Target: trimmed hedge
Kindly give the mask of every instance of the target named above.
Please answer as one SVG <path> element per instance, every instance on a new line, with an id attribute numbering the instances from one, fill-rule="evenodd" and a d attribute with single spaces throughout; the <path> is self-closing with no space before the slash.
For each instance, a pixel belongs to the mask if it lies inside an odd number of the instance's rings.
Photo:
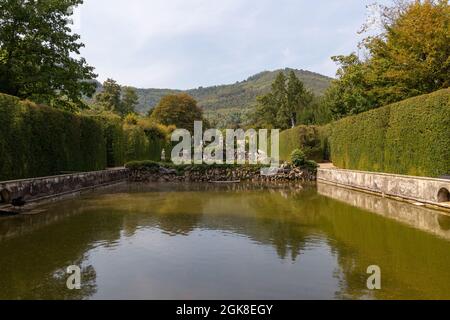
<path id="1" fill-rule="evenodd" d="M 150 152 L 150 143 L 148 138 L 144 130 L 140 126 L 134 125 L 124 125 L 123 128 L 125 135 L 126 142 L 125 155 L 125 161 L 127 162 L 137 160 L 145 160 L 149 158 Z"/>
<path id="2" fill-rule="evenodd" d="M 30 102 L 21 102 L 18 98 L 0 94 L 0 180 L 16 179 L 57 174 L 63 171 L 86 171 L 103 169 L 106 164 L 106 154 L 102 126 L 93 119 L 76 115 L 44 106 L 39 106 Z"/>
<path id="3" fill-rule="evenodd" d="M 346 118 L 331 124 L 331 129 L 326 131 L 330 142 L 331 159 L 337 167 L 349 169 L 421 176 L 438 177 L 450 173 L 450 89 L 443 89 L 427 95 L 420 96 L 354 116 Z"/>
<path id="4" fill-rule="evenodd" d="M 119 116 L 112 114 L 105 114 L 101 115 L 97 115 L 93 117 L 102 124 L 103 132 L 106 145 L 106 151 L 107 167 L 115 167 L 122 166 L 126 162 L 125 157 L 126 142 L 126 138 L 125 133 L 122 127 L 123 126 L 121 118 Z"/>
<path id="5" fill-rule="evenodd" d="M 280 133 L 280 154 L 281 160 L 288 161 L 292 150 L 300 149 L 306 152 L 308 157 L 318 161 L 331 160 L 339 168 L 420 176 L 438 177 L 443 175 L 450 174 L 450 89 L 443 89 L 430 94 L 416 97 L 354 116 L 348 117 L 321 127 L 307 126 L 300 126 Z"/>
<path id="6" fill-rule="evenodd" d="M 292 129 L 286 130 L 280 133 L 280 159 L 284 161 L 290 161 L 292 152 L 296 149 L 300 149 L 306 154 L 307 158 L 317 161 L 323 161 L 323 150 L 321 144 L 320 131 L 319 127 L 315 126 L 299 126 Z"/>
<path id="7" fill-rule="evenodd" d="M 384 171 L 384 154 L 386 139 L 386 134 L 389 123 L 389 115 L 390 107 L 375 109 L 358 116 L 348 117 L 332 124 L 331 126 L 330 147 L 331 158 L 334 164 L 340 168 L 348 168 L 372 171 Z"/>
<path id="8" fill-rule="evenodd" d="M 166 147 L 165 139 L 154 137 L 151 132 L 146 133 L 144 129 L 137 125 L 124 125 L 119 117 L 110 114 L 92 115 L 78 115 L 45 106 L 39 106 L 29 101 L 21 101 L 17 98 L 8 95 L 0 94 L 0 181 L 54 175 L 63 172 L 79 172 L 100 170 L 110 167 L 122 166 L 126 161 L 150 159 L 160 160 L 162 148 Z"/>

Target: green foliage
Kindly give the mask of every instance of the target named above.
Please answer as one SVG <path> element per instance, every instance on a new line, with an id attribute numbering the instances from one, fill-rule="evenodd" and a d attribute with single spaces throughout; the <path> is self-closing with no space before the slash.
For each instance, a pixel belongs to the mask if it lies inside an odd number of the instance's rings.
<path id="1" fill-rule="evenodd" d="M 340 65 L 337 73 L 338 79 L 333 81 L 323 97 L 322 102 L 325 109 L 330 111 L 334 118 L 337 119 L 350 115 L 354 115 L 371 109 L 377 106 L 375 98 L 370 93 L 371 86 L 368 79 L 369 71 L 366 63 L 362 61 L 354 54 L 347 56 L 338 56 L 331 58 Z"/>
<path id="2" fill-rule="evenodd" d="M 185 91 L 166 89 L 135 89 L 139 98 L 139 103 L 135 109 L 138 113 L 151 115 L 152 111 L 164 96 L 174 94 L 186 93 L 192 96 L 197 101 L 199 106 L 203 109 L 208 120 L 212 123 L 214 127 L 225 128 L 235 128 L 244 126 L 247 124 L 251 126 L 251 121 L 247 118 L 247 114 L 252 113 L 255 107 L 257 97 L 269 93 L 271 89 L 271 85 L 280 71 L 287 75 L 290 71 L 294 71 L 297 77 L 304 83 L 305 87 L 319 97 L 329 86 L 331 79 L 316 73 L 302 70 L 288 69 L 283 70 L 269 71 L 262 72 L 251 77 L 244 81 L 237 82 L 234 84 L 199 88 Z M 98 84 L 98 91 L 102 91 L 101 84 Z"/>
<path id="3" fill-rule="evenodd" d="M 296 149 L 292 152 L 291 157 L 291 163 L 296 167 L 303 169 L 307 169 L 315 172 L 319 166 L 316 162 L 312 160 L 308 160 L 306 155 L 305 152 L 299 149 Z"/>
<path id="4" fill-rule="evenodd" d="M 450 89 L 445 89 L 434 93 L 413 98 L 355 116 L 345 118 L 332 124 L 324 132 L 330 144 L 331 159 L 335 165 L 341 168 L 411 175 L 436 177 L 450 173 Z"/>
<path id="5" fill-rule="evenodd" d="M 161 167 L 160 163 L 155 161 L 149 160 L 145 160 L 141 161 L 131 161 L 125 164 L 125 167 L 131 170 L 146 170 L 148 171 L 157 172 Z"/>
<path id="6" fill-rule="evenodd" d="M 155 122 L 148 118 L 140 118 L 138 122 L 138 126 L 142 127 L 150 143 L 149 148 L 149 159 L 159 161 L 164 149 L 166 159 L 170 158 L 172 147 L 170 140 L 170 136 L 176 128 L 174 125 L 166 126 Z"/>
<path id="7" fill-rule="evenodd" d="M 389 125 L 386 135 L 385 154 L 385 170 L 389 172 L 402 173 L 410 175 L 439 176 L 446 174 L 450 174 L 450 89 L 445 89 L 429 95 L 413 98 L 391 106 Z"/>
<path id="8" fill-rule="evenodd" d="M 63 171 L 87 171 L 103 169 L 106 164 L 106 151 L 102 127 L 99 123 L 90 117 L 80 116 L 45 106 L 38 106 L 30 102 L 21 102 L 17 98 L 6 95 L 0 94 L 0 137 L 0 180 L 24 178 L 57 174 Z"/>
<path id="9" fill-rule="evenodd" d="M 124 119 L 124 124 L 129 125 L 137 125 L 139 120 L 139 117 L 135 114 L 128 114 Z"/>
<path id="10" fill-rule="evenodd" d="M 377 36 L 370 36 L 362 42 L 368 53 L 367 59 L 361 60 L 355 55 L 332 57 L 341 66 L 337 73 L 338 79 L 334 81 L 326 93 L 323 102 L 324 106 L 333 112 L 334 118 L 338 119 L 348 115 L 353 115 L 391 103 L 400 101 L 408 98 L 446 88 L 450 85 L 450 7 L 447 0 L 426 1 L 417 1 L 402 2 L 392 7 L 381 7 L 381 15 L 383 27 L 383 32 Z"/>
<path id="11" fill-rule="evenodd" d="M 92 116 L 101 123 L 103 130 L 104 137 L 106 144 L 106 149 L 107 167 L 117 167 L 122 166 L 125 162 L 125 151 L 126 145 L 125 134 L 123 128 L 122 129 L 123 124 L 121 118 L 117 115 L 113 113 L 109 112 L 103 112 Z"/>
<path id="12" fill-rule="evenodd" d="M 92 67 L 88 66 L 83 58 L 75 59 L 83 45 L 79 41 L 79 35 L 72 33 L 69 24 L 70 8 L 82 4 L 83 0 L 26 1 L 3 0 L 0 3 L 0 92 L 32 100 L 38 103 L 45 103 L 51 106 L 69 109 L 77 108 L 85 104 L 81 101 L 85 95 L 89 96 L 93 94 L 95 90 L 94 84 L 91 80 L 95 77 Z"/>
<path id="13" fill-rule="evenodd" d="M 102 88 L 103 88 L 101 92 L 97 93 L 95 97 L 96 104 L 103 110 L 107 111 L 111 111 L 122 115 L 121 112 L 122 107 L 121 106 L 121 87 L 115 80 L 111 79 L 107 79 L 103 84 Z"/>
<path id="14" fill-rule="evenodd" d="M 131 170 L 143 170 L 153 172 L 158 172 L 160 168 L 169 169 L 173 169 L 178 175 L 182 175 L 186 172 L 204 172 L 210 170 L 219 169 L 223 169 L 244 168 L 248 170 L 259 171 L 263 168 L 268 166 L 264 165 L 252 165 L 222 164 L 215 164 L 211 165 L 207 164 L 190 164 L 176 165 L 172 163 L 165 162 L 165 163 L 155 161 L 147 160 L 142 161 L 133 161 L 126 163 L 125 167 Z"/>
<path id="15" fill-rule="evenodd" d="M 381 36 L 366 39 L 366 47 L 372 55 L 368 63 L 370 72 L 368 77 L 372 86 L 371 93 L 376 96 L 378 105 L 382 105 L 403 100 L 408 98 L 446 88 L 450 85 L 450 6 L 447 0 L 426 0 L 424 1 L 413 1 L 407 6 L 398 8 L 397 13 L 393 16 L 389 8 L 384 8 L 384 14 L 387 10 L 388 20 L 385 21 L 385 31 Z"/>
<path id="16" fill-rule="evenodd" d="M 272 85 L 271 90 L 268 94 L 258 97 L 258 105 L 254 114 L 254 123 L 260 127 L 268 127 L 284 129 L 295 127 L 297 123 L 297 115 L 309 107 L 313 100 L 313 94 L 306 90 L 303 84 L 292 70 L 289 74 L 288 78 L 286 78 L 283 72 L 280 72 Z"/>
<path id="17" fill-rule="evenodd" d="M 324 103 L 326 97 L 314 97 L 310 104 L 298 112 L 297 117 L 297 123 L 300 125 L 324 125 L 330 123 L 333 119 L 333 115 L 331 111 L 330 106 Z"/>
<path id="18" fill-rule="evenodd" d="M 306 154 L 307 158 L 312 159 L 319 161 L 323 160 L 323 151 L 321 143 L 321 137 L 319 133 L 319 127 L 313 126 L 297 126 L 297 127 L 287 130 L 280 133 L 280 160 L 287 161 L 291 160 L 291 156 L 292 152 L 296 149 L 300 149 Z"/>
<path id="19" fill-rule="evenodd" d="M 136 110 L 135 109 L 139 102 L 139 97 L 135 89 L 131 87 L 121 87 L 115 80 L 111 79 L 107 79 L 103 84 L 104 85 L 99 85 L 100 90 L 95 96 L 95 100 L 94 107 L 102 111 L 108 111 L 113 112 L 123 117 L 124 117 L 130 114 L 134 114 Z"/>
<path id="20" fill-rule="evenodd" d="M 125 135 L 126 146 L 125 153 L 125 158 L 126 162 L 136 160 L 144 160 L 149 158 L 149 141 L 144 130 L 140 126 L 136 125 L 132 125 L 124 124 L 123 128 Z"/>
<path id="21" fill-rule="evenodd" d="M 120 113 L 123 115 L 125 115 L 136 112 L 135 111 L 135 109 L 139 102 L 139 98 L 135 89 L 131 87 L 124 87 L 122 90 L 122 97 Z"/>
<path id="22" fill-rule="evenodd" d="M 325 161 L 330 161 L 331 158 L 330 153 L 331 155 L 331 150 L 330 141 L 332 124 L 330 122 L 329 124 L 322 126 L 318 128 L 318 134 L 320 142 L 320 149 L 322 152 L 322 160 Z"/>
<path id="23" fill-rule="evenodd" d="M 291 157 L 291 162 L 294 166 L 299 167 L 303 166 L 305 163 L 307 159 L 306 155 L 303 151 L 299 149 L 296 149 L 292 152 Z"/>
<path id="24" fill-rule="evenodd" d="M 166 125 L 174 125 L 180 129 L 186 129 L 193 132 L 194 126 L 194 121 L 199 121 L 203 120 L 203 111 L 197 106 L 197 102 L 190 96 L 186 94 L 177 94 L 175 95 L 170 95 L 163 97 L 158 105 L 153 112 L 151 118 L 154 121 Z"/>
<path id="25" fill-rule="evenodd" d="M 316 171 L 319 167 L 319 165 L 313 160 L 306 160 L 303 166 L 303 168 L 313 171 Z"/>
<path id="26" fill-rule="evenodd" d="M 167 141 L 167 137 L 174 128 L 155 124 L 150 125 L 142 123 L 142 119 L 136 117 L 136 121 L 132 123 L 124 123 L 119 116 L 111 112 L 105 112 L 83 111 L 83 115 L 77 115 L 45 106 L 39 106 L 31 102 L 21 101 L 16 97 L 0 94 L 0 137 L 0 181 L 5 180 L 53 175 L 63 172 L 100 170 L 106 167 L 115 167 L 122 166 L 126 161 L 147 159 L 160 160 L 162 150 L 166 148 L 166 155 L 170 156 L 170 145 Z"/>
<path id="27" fill-rule="evenodd" d="M 331 158 L 336 166 L 342 168 L 349 168 L 373 171 L 383 171 L 384 167 L 384 146 L 386 142 L 386 132 L 389 125 L 389 122 L 390 106 L 370 111 L 357 116 L 348 117 L 332 124 L 332 132 L 330 140 L 331 150 Z"/>

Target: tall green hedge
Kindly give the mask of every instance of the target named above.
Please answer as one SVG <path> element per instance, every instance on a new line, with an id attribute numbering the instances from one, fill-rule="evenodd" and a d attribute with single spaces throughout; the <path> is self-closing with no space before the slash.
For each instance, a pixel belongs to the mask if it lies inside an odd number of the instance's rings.
<path id="1" fill-rule="evenodd" d="M 323 151 L 321 147 L 321 141 L 319 132 L 320 128 L 315 126 L 297 126 L 297 127 L 284 131 L 280 133 L 280 159 L 284 161 L 290 161 L 290 157 L 292 152 L 296 149 L 300 149 L 304 151 L 308 158 L 314 160 L 319 161 L 323 159 Z"/>
<path id="2" fill-rule="evenodd" d="M 113 115 L 78 115 L 25 101 L 21 101 L 16 97 L 0 94 L 0 181 L 52 175 L 64 172 L 76 172 L 102 170 L 107 167 L 121 166 L 126 162 L 136 160 L 160 160 L 161 151 L 165 146 L 165 140 L 147 133 L 138 125 L 131 126 L 123 124 L 121 118 Z"/>
<path id="3" fill-rule="evenodd" d="M 106 159 L 107 167 L 117 167 L 122 166 L 125 162 L 126 137 L 123 127 L 122 121 L 120 117 L 116 115 L 112 114 L 103 114 L 101 115 L 96 115 L 94 118 L 102 124 L 103 132 L 106 145 Z"/>
<path id="4" fill-rule="evenodd" d="M 321 127 L 307 126 L 300 126 L 280 133 L 280 156 L 282 160 L 288 160 L 292 151 L 297 148 L 309 152 L 308 156 L 317 160 L 331 160 L 338 168 L 422 176 L 438 177 L 443 175 L 450 174 L 450 89 L 443 89 L 427 95 L 423 95 L 354 116 L 348 117 Z"/>
<path id="5" fill-rule="evenodd" d="M 63 171 L 85 171 L 103 169 L 106 164 L 106 158 L 105 145 L 101 125 L 93 119 L 76 115 L 44 106 L 38 106 L 30 102 L 21 102 L 17 98 L 5 95 L 0 95 L 0 180 L 14 179 L 58 174 Z"/>
<path id="6" fill-rule="evenodd" d="M 390 107 L 385 107 L 367 112 L 363 115 L 345 118 L 331 125 L 330 148 L 332 161 L 337 167 L 344 168 L 360 169 L 374 171 L 383 171 L 384 163 L 384 154 L 386 139 L 386 134 L 389 123 L 389 119 Z"/>
<path id="7" fill-rule="evenodd" d="M 331 159 L 335 165 L 341 168 L 411 175 L 436 177 L 450 173 L 450 89 L 445 89 L 426 95 L 420 96 L 351 117 L 345 118 L 332 124 L 327 133 L 330 144 Z"/>
<path id="8" fill-rule="evenodd" d="M 134 160 L 149 160 L 150 154 L 150 143 L 148 138 L 144 130 L 140 126 L 136 125 L 124 125 L 123 129 L 125 134 L 126 143 L 125 154 L 125 159 L 127 163 Z"/>

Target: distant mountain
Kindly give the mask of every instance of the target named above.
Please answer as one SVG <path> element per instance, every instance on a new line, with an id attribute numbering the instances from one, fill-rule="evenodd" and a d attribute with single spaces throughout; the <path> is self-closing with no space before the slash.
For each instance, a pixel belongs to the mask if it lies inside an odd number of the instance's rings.
<path id="1" fill-rule="evenodd" d="M 273 71 L 265 71 L 252 76 L 245 80 L 234 84 L 213 86 L 209 87 L 200 87 L 196 89 L 186 90 L 160 89 L 148 89 L 136 88 L 139 98 L 138 112 L 144 114 L 157 105 L 162 97 L 169 94 L 185 92 L 192 96 L 197 100 L 199 105 L 204 109 L 206 117 L 213 123 L 222 127 L 240 124 L 245 121 L 245 114 L 255 106 L 257 97 L 269 92 L 272 84 L 279 72 L 283 72 L 287 75 L 292 69 L 307 88 L 317 95 L 322 95 L 329 85 L 332 79 L 328 77 L 310 71 L 293 69 L 286 68 Z M 99 84 L 97 90 L 101 91 L 103 87 Z"/>

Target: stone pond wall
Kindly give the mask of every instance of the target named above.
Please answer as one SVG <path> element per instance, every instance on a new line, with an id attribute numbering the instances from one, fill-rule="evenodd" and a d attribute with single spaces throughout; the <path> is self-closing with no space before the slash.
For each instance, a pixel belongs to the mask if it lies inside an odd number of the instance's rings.
<path id="1" fill-rule="evenodd" d="M 105 185 L 128 179 L 128 169 L 111 169 L 109 170 L 62 175 L 49 177 L 0 182 L 0 205 L 6 205 L 13 199 L 21 197 L 27 201 L 35 201 L 39 199 L 49 197 L 61 195 L 80 191 L 84 189 Z"/>
<path id="2" fill-rule="evenodd" d="M 448 193 L 450 189 L 450 180 L 388 174 L 359 171 L 336 169 L 319 169 L 317 176 L 318 181 L 322 181 L 339 185 L 363 190 L 378 193 L 382 195 L 395 197 L 437 205 L 450 208 Z"/>

